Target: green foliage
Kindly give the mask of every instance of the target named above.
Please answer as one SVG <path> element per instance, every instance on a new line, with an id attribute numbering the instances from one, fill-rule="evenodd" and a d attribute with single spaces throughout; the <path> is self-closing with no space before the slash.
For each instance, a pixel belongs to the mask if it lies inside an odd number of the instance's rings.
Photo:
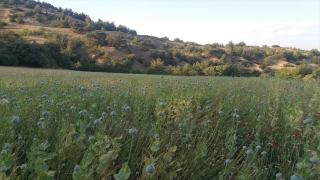
<path id="1" fill-rule="evenodd" d="M 164 51 L 154 50 L 156 51 L 151 51 L 150 55 L 148 55 L 154 59 L 158 59 L 159 58 L 164 61 L 164 64 L 167 65 L 175 65 L 176 63 L 173 57 L 173 55 L 172 51 Z"/>
<path id="2" fill-rule="evenodd" d="M 34 20 L 38 22 L 42 22 L 43 20 L 41 14 L 42 13 L 36 12 L 34 15 Z"/>
<path id="3" fill-rule="evenodd" d="M 163 72 L 164 70 L 164 60 L 163 62 L 160 58 L 156 58 L 158 59 L 151 61 L 150 70 L 153 70 L 159 72 Z"/>
<path id="4" fill-rule="evenodd" d="M 263 58 L 265 57 L 265 52 L 266 54 L 265 50 L 257 46 L 250 48 L 245 48 L 242 53 L 241 56 L 247 60 L 251 61 Z"/>
<path id="5" fill-rule="evenodd" d="M 209 61 L 199 62 L 198 60 L 197 62 L 193 64 L 192 68 L 195 73 L 195 74 L 200 75 L 205 75 L 204 70 L 205 69 L 209 67 L 210 67 L 210 65 Z"/>
<path id="6" fill-rule="evenodd" d="M 8 30 L 3 30 L 1 31 L 0 32 L 0 45 L 3 44 L 5 44 L 13 42 L 22 40 L 22 37 L 18 34 L 12 31 Z"/>
<path id="7" fill-rule="evenodd" d="M 220 59 L 221 62 L 225 63 L 226 61 L 226 54 L 223 54 Z"/>
<path id="8" fill-rule="evenodd" d="M 28 36 L 32 35 L 32 31 L 27 28 L 25 28 L 21 29 L 18 33 L 19 35 L 24 36 Z"/>
<path id="9" fill-rule="evenodd" d="M 14 55 L 0 54 L 0 65 L 3 66 L 16 66 L 20 63 L 19 62 L 15 56 Z"/>
<path id="10" fill-rule="evenodd" d="M 301 79 L 308 75 L 312 74 L 313 72 L 313 70 L 308 66 L 304 64 L 300 65 L 299 65 L 294 68 L 282 68 L 277 71 L 276 70 L 275 77 L 276 77 L 288 79 L 293 78 Z"/>
<path id="11" fill-rule="evenodd" d="M 70 22 L 68 18 L 66 16 L 64 12 L 61 12 L 59 16 L 59 17 L 56 18 L 58 19 L 50 24 L 54 27 L 65 28 L 70 28 Z"/>
<path id="12" fill-rule="evenodd" d="M 240 43 L 236 44 L 236 46 L 245 47 L 246 45 L 246 43 L 242 41 Z"/>
<path id="13" fill-rule="evenodd" d="M 234 44 L 231 40 L 225 47 L 225 51 L 227 55 L 233 55 L 234 51 Z"/>
<path id="14" fill-rule="evenodd" d="M 24 21 L 21 15 L 19 14 L 16 21 L 18 24 L 23 24 L 24 22 Z"/>
<path id="15" fill-rule="evenodd" d="M 139 38 L 138 36 L 134 36 L 133 41 L 132 39 L 131 44 L 146 48 L 150 48 L 155 49 L 156 47 L 156 46 L 153 40 L 150 38 L 146 40 L 142 39 L 144 38 Z"/>
<path id="16" fill-rule="evenodd" d="M 280 48 L 279 47 L 281 46 L 277 45 L 272 45 L 272 47 Z"/>
<path id="17" fill-rule="evenodd" d="M 38 44 L 31 44 L 24 42 L 13 42 L 2 47 L 5 49 L 13 55 L 15 55 L 19 62 L 19 65 L 25 66 L 36 67 L 45 67 L 49 64 L 51 57 L 49 49 L 42 45 Z"/>
<path id="18" fill-rule="evenodd" d="M 317 50 L 319 49 L 311 49 L 308 54 L 309 54 L 310 57 L 316 56 L 320 56 L 320 51 Z"/>
<path id="19" fill-rule="evenodd" d="M 64 68 L 71 68 L 71 61 L 70 57 L 64 54 L 62 54 L 61 49 L 59 44 L 51 42 L 47 42 L 43 45 L 46 46 L 48 50 L 49 50 L 51 55 L 51 59 L 56 62 L 57 66 Z"/>
<path id="20" fill-rule="evenodd" d="M 240 76 L 247 77 L 260 77 L 261 73 L 262 75 L 261 71 L 254 69 L 241 69 L 240 74 Z"/>
<path id="21" fill-rule="evenodd" d="M 312 63 L 316 64 L 320 64 L 320 56 L 313 56 L 312 59 Z"/>
<path id="22" fill-rule="evenodd" d="M 27 0 L 25 3 L 25 7 L 28 8 L 33 9 L 36 5 L 35 1 L 29 0 Z"/>
<path id="23" fill-rule="evenodd" d="M 176 38 L 172 41 L 176 42 L 183 43 L 184 41 L 178 38 Z"/>
<path id="24" fill-rule="evenodd" d="M 239 70 L 237 66 L 238 65 L 232 64 L 227 64 L 223 66 L 222 73 L 221 75 L 224 76 L 234 76 L 232 77 L 236 76 L 239 76 L 240 74 Z"/>
<path id="25" fill-rule="evenodd" d="M 114 67 L 125 67 L 129 68 L 131 67 L 134 60 L 135 60 L 135 56 L 134 54 L 130 54 L 123 57 L 119 57 L 113 56 L 115 57 L 110 57 L 111 65 Z"/>
<path id="26" fill-rule="evenodd" d="M 19 31 L 18 34 L 22 36 L 26 36 L 37 35 L 44 35 L 44 28 L 42 27 L 38 29 L 33 31 L 29 30 L 28 28 L 24 28 Z"/>
<path id="27" fill-rule="evenodd" d="M 242 64 L 241 65 L 248 68 L 249 67 L 253 66 L 254 63 L 250 61 L 244 61 L 240 63 Z"/>
<path id="28" fill-rule="evenodd" d="M 124 38 L 120 32 L 118 33 L 116 34 L 118 35 L 113 35 L 107 36 L 106 40 L 107 44 L 107 46 L 112 47 L 114 47 L 118 49 L 122 49 L 127 47 L 127 42 Z"/>
<path id="29" fill-rule="evenodd" d="M 32 10 L 28 10 L 30 11 L 26 11 L 24 14 L 24 17 L 32 16 L 36 13 Z"/>
<path id="30" fill-rule="evenodd" d="M 0 20 L 0 26 L 4 26 L 2 27 L 9 25 L 5 22 L 1 22 Z"/>
<path id="31" fill-rule="evenodd" d="M 75 33 L 79 33 L 83 31 L 84 30 L 84 26 L 86 26 L 82 23 L 80 23 L 76 21 L 74 22 L 73 22 L 69 24 L 70 28 L 71 31 Z"/>
<path id="32" fill-rule="evenodd" d="M 8 15 L 9 21 L 10 22 L 16 22 L 16 18 L 18 17 L 18 14 L 10 14 Z"/>
<path id="33" fill-rule="evenodd" d="M 66 47 L 62 52 L 70 56 L 75 56 L 77 53 L 77 48 L 79 48 L 82 44 L 83 43 L 81 39 L 78 37 L 72 37 L 68 38 L 66 45 Z"/>
<path id="34" fill-rule="evenodd" d="M 212 43 L 214 44 L 207 44 L 203 46 L 202 51 L 205 55 L 205 56 L 209 56 L 216 55 L 218 53 L 222 54 L 226 52 L 222 49 L 221 48 L 222 46 L 221 45 L 217 43 Z"/>

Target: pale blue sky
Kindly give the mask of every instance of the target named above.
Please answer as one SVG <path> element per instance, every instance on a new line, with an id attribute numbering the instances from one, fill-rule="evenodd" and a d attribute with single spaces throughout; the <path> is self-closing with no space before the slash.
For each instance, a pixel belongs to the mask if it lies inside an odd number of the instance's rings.
<path id="1" fill-rule="evenodd" d="M 89 15 L 95 22 L 99 18 L 106 21 L 114 21 L 116 25 L 121 24 L 135 30 L 142 35 L 151 35 L 159 37 L 167 36 L 172 40 L 177 37 L 185 41 L 193 41 L 201 44 L 212 43 L 216 42 L 225 44 L 232 40 L 235 44 L 243 40 L 248 45 L 270 45 L 277 44 L 284 47 L 295 47 L 308 50 L 315 48 L 320 50 L 320 0 L 44 0 L 57 7 L 70 8 L 77 12 L 82 12 Z"/>

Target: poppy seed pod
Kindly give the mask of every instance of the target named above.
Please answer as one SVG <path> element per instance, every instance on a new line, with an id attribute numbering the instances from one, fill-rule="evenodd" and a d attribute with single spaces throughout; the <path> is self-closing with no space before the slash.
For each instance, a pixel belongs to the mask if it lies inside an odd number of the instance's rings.
<path id="1" fill-rule="evenodd" d="M 303 122 L 304 124 L 308 124 L 313 123 L 313 120 L 309 118 L 305 119 Z"/>
<path id="2" fill-rule="evenodd" d="M 155 167 L 152 165 L 148 165 L 146 168 L 146 172 L 149 173 L 153 173 L 155 171 Z"/>

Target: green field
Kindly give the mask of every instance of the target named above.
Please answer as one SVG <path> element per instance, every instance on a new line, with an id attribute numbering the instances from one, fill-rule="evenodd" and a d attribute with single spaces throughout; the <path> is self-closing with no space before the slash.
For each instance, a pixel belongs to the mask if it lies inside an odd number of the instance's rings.
<path id="1" fill-rule="evenodd" d="M 318 162 L 320 157 L 320 115 L 320 81 L 308 81 L 250 78 L 206 77 L 183 77 L 80 72 L 71 71 L 0 67 L 0 179 L 72 179 L 79 180 L 102 179 L 154 179 L 165 180 L 169 179 L 196 180 L 219 179 L 223 180 L 236 179 L 242 180 L 251 179 L 255 180 L 286 179 L 298 180 L 302 179 L 320 179 L 320 166 Z"/>

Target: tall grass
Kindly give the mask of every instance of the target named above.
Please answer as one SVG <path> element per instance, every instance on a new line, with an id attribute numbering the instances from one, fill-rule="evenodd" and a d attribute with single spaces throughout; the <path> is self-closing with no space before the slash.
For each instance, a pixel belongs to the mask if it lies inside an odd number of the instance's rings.
<path id="1" fill-rule="evenodd" d="M 261 180 L 298 178 L 311 179 L 319 179 L 320 166 L 317 162 L 320 153 L 319 96 L 319 81 L 308 81 L 249 78 L 203 77 L 183 77 L 96 73 L 53 70 L 41 70 L 0 67 L 0 96 L 2 100 L 0 106 L 0 148 L 4 153 L 0 157 L 1 177 L 28 179 L 172 179 L 255 179 Z"/>

